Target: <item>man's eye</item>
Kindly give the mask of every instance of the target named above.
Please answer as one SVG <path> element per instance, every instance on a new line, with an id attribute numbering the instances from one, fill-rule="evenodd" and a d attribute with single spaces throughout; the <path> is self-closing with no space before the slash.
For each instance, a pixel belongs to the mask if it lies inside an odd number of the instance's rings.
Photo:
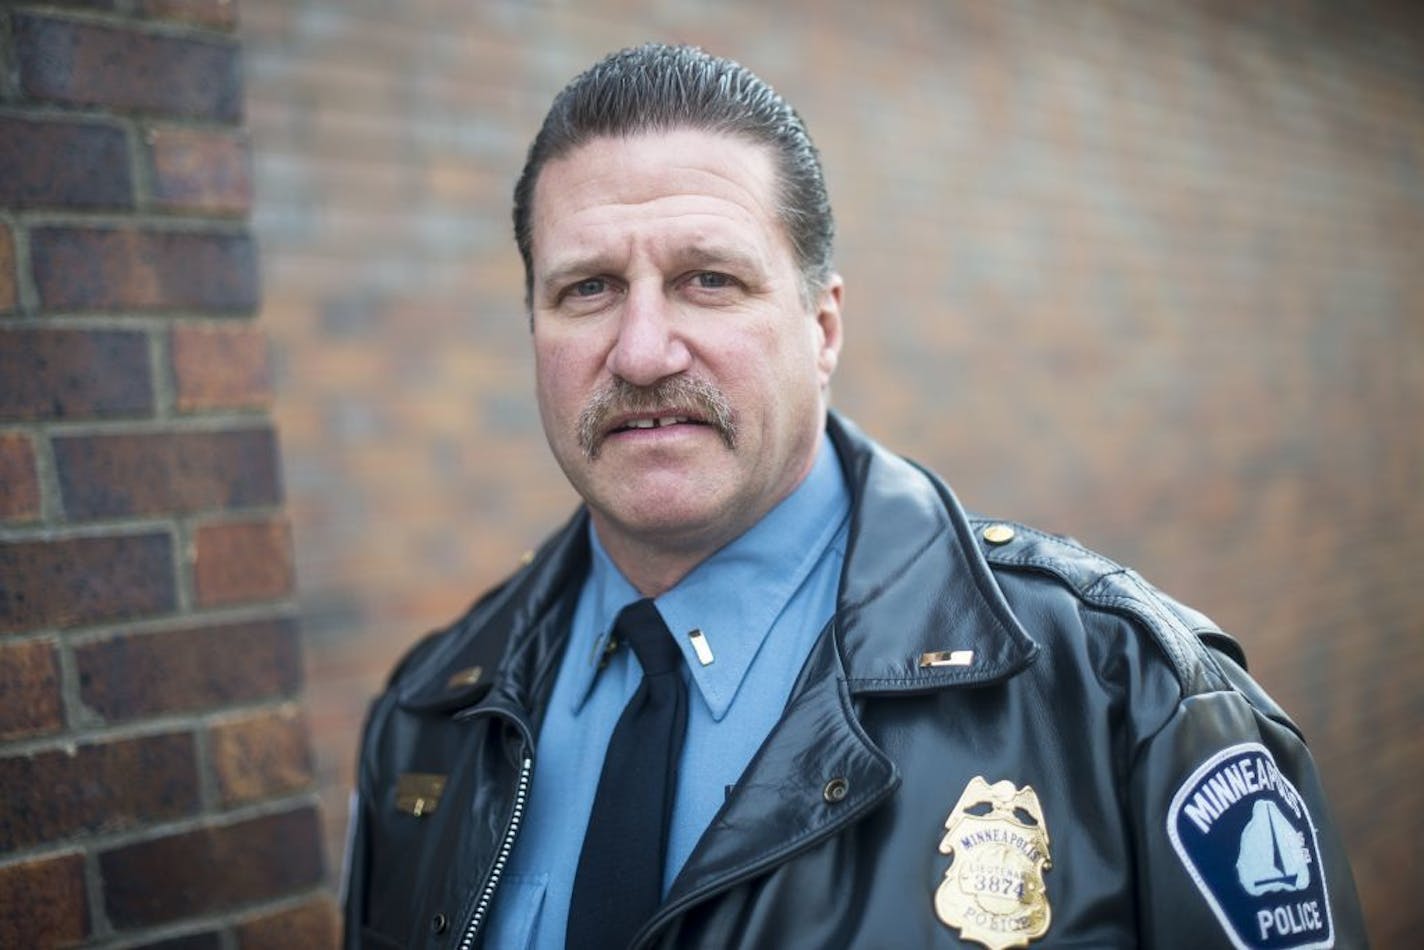
<path id="1" fill-rule="evenodd" d="M 694 279 L 698 287 L 706 289 L 717 289 L 731 286 L 733 282 L 728 275 L 715 272 L 699 272 Z"/>
<path id="2" fill-rule="evenodd" d="M 605 291 L 607 282 L 600 278 L 590 278 L 577 282 L 571 289 L 572 295 L 580 297 L 584 297 L 595 296 Z"/>

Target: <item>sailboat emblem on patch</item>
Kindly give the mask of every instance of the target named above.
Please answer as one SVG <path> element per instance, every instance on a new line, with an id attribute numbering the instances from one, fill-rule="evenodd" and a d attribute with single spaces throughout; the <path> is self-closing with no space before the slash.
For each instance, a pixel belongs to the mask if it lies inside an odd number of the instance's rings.
<path id="1" fill-rule="evenodd" d="M 1303 799 L 1263 745 L 1252 743 L 1235 745 L 1216 754 L 1193 773 L 1173 797 L 1166 826 L 1175 849 L 1234 944 L 1239 950 L 1303 950 L 1333 946 L 1333 925 L 1315 828 Z"/>

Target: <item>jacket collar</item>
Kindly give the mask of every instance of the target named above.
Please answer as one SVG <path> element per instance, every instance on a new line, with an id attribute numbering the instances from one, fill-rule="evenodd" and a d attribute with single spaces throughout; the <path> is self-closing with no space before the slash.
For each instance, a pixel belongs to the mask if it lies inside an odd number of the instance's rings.
<path id="1" fill-rule="evenodd" d="M 432 640 L 434 645 L 427 651 L 416 650 L 409 669 L 397 669 L 396 688 L 401 706 L 416 712 L 452 713 L 476 704 L 506 709 L 512 717 L 524 720 L 521 711 L 538 707 L 533 698 L 549 691 L 566 642 L 577 593 L 588 568 L 587 513 L 581 506 L 569 521 L 543 544 L 520 571 L 475 603 L 464 616 Z"/>
<path id="2" fill-rule="evenodd" d="M 968 519 L 947 486 L 933 474 L 885 450 L 836 413 L 829 414 L 828 429 L 843 464 L 854 495 L 851 526 L 835 621 L 847 683 L 854 694 L 916 692 L 954 685 L 981 685 L 1001 680 L 1026 668 L 1039 648 L 1018 623 L 991 574 Z"/>
<path id="3" fill-rule="evenodd" d="M 931 473 L 885 450 L 839 414 L 831 411 L 826 425 L 852 491 L 851 523 L 834 624 L 842 668 L 850 691 L 857 695 L 919 692 L 948 686 L 989 684 L 1013 675 L 1031 663 L 1039 648 L 1018 624 L 992 576 L 965 513 L 946 485 Z M 417 711 L 452 712 L 484 699 L 511 709 L 538 707 L 533 700 L 550 686 L 566 641 L 571 611 L 588 565 L 587 512 L 581 507 L 520 572 L 472 607 L 428 652 L 420 653 L 399 676 L 400 705 Z M 939 654 L 954 665 L 930 665 L 927 654 Z"/>

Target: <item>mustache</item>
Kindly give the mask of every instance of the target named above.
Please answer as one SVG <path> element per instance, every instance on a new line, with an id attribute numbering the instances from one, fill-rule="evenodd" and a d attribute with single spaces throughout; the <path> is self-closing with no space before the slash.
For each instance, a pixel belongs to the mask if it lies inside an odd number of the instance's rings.
<path id="1" fill-rule="evenodd" d="M 577 427 L 578 444 L 590 461 L 597 458 L 603 442 L 609 433 L 609 422 L 620 415 L 652 412 L 691 417 L 716 429 L 728 448 L 735 449 L 736 429 L 731 404 L 723 392 L 711 383 L 697 377 L 680 375 L 665 378 L 650 386 L 637 386 L 615 376 L 594 391 L 579 416 Z"/>

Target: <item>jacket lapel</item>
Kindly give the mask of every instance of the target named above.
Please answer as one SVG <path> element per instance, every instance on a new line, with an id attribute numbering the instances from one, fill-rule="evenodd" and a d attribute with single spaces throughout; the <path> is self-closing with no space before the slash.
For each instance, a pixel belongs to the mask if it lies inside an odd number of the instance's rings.
<path id="1" fill-rule="evenodd" d="M 520 572 L 473 606 L 428 655 L 420 656 L 412 670 L 402 672 L 399 703 L 412 712 L 452 714 L 479 704 L 514 712 L 542 708 L 538 699 L 550 689 L 567 638 L 571 616 L 588 563 L 587 512 L 581 507 L 564 527 L 549 539 Z"/>
<path id="2" fill-rule="evenodd" d="M 676 913 L 678 909 L 745 876 L 782 861 L 824 839 L 878 805 L 899 784 L 895 767 L 856 724 L 833 636 L 823 635 L 818 641 L 778 725 L 759 750 L 693 852 L 653 924 Z"/>
<path id="3" fill-rule="evenodd" d="M 852 424 L 832 414 L 829 429 L 851 482 L 854 499 L 851 530 L 838 599 L 837 628 L 848 681 L 853 695 L 917 692 L 948 686 L 985 685 L 1012 676 L 1031 663 L 1039 648 L 1017 621 L 993 577 L 967 517 L 947 486 L 931 473 L 867 440 Z"/>

